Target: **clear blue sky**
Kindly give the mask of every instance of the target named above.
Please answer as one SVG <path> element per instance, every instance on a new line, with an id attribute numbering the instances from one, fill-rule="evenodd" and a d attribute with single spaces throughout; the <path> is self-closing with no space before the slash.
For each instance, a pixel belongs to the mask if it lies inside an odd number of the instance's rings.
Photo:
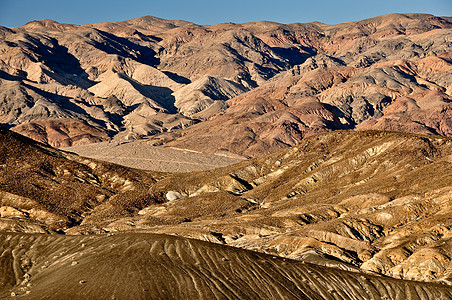
<path id="1" fill-rule="evenodd" d="M 81 24 L 108 21 L 120 21 L 147 15 L 155 16 L 166 19 L 180 19 L 190 21 L 199 24 L 212 24 L 225 22 L 244 23 L 242 22 L 267 20 L 284 23 L 320 21 L 329 24 L 335 24 L 348 21 L 359 20 L 379 15 L 393 13 L 411 13 L 416 12 L 433 14 L 439 16 L 452 16 L 452 0 L 316 0 L 307 1 L 301 0 L 227 0 L 223 1 L 213 0 L 82 0 L 0 0 L 0 25 L 10 27 L 21 26 L 32 20 L 51 19 L 64 23 Z"/>

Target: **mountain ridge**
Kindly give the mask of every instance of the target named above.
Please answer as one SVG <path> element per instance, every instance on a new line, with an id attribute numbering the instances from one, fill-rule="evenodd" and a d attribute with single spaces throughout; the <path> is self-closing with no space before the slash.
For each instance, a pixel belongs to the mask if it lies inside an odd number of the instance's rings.
<path id="1" fill-rule="evenodd" d="M 250 101 L 282 101 L 286 103 L 319 102 L 328 111 L 306 115 L 287 111 L 294 108 L 282 108 L 281 115 L 295 115 L 282 126 L 275 126 L 269 121 L 249 120 L 262 123 L 249 134 L 247 128 L 234 128 L 238 135 L 247 136 L 258 151 L 245 152 L 223 144 L 207 150 L 211 152 L 226 151 L 253 157 L 263 154 L 261 145 L 276 145 L 267 151 L 284 148 L 297 142 L 304 136 L 324 131 L 349 128 L 384 129 L 450 135 L 451 68 L 450 39 L 452 24 L 448 19 L 425 14 L 394 14 L 334 25 L 315 23 L 282 24 L 273 22 L 231 23 L 200 25 L 184 21 L 172 21 L 148 16 L 119 22 L 78 25 L 63 24 L 50 20 L 33 21 L 21 27 L 2 30 L 0 65 L 0 89 L 3 94 L 3 110 L 0 117 L 5 125 L 12 127 L 19 125 L 16 130 L 42 141 L 47 139 L 38 131 L 23 130 L 32 119 L 47 128 L 48 110 L 53 111 L 54 116 L 74 119 L 74 132 L 54 137 L 49 144 L 67 146 L 80 143 L 104 141 L 116 136 L 125 136 L 131 139 L 152 137 L 159 144 L 175 140 L 171 145 L 199 151 L 192 143 L 191 131 L 179 130 L 216 118 L 220 121 L 229 116 L 232 124 L 244 116 L 227 113 L 245 97 Z M 123 109 L 110 110 L 110 99 L 117 98 Z M 213 84 L 202 86 L 194 83 L 209 77 Z M 319 78 L 332 76 L 332 82 L 316 82 Z M 218 144 L 214 137 L 204 135 L 201 139 L 211 139 L 211 144 Z M 77 138 L 78 132 L 87 132 L 87 139 Z M 43 109 L 33 109 L 37 102 L 43 103 Z M 11 104 L 21 94 L 22 103 Z M 85 126 L 102 129 L 102 134 Z M 224 127 L 215 136 L 230 130 Z M 24 119 L 19 115 L 28 113 L 31 117 Z M 401 105 L 390 106 L 400 98 Z M 205 127 L 217 126 L 210 122 Z M 77 128 L 80 121 L 86 125 Z M 285 87 L 278 92 L 277 86 Z"/>

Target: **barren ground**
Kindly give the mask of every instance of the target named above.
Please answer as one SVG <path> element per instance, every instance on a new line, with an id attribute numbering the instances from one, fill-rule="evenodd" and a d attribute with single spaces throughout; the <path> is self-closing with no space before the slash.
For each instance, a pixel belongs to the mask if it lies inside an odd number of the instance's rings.
<path id="1" fill-rule="evenodd" d="M 190 150 L 153 146 L 146 142 L 147 141 L 137 141 L 125 142 L 121 143 L 113 142 L 107 142 L 85 145 L 81 145 L 65 148 L 63 150 L 74 152 L 82 156 L 93 158 L 118 164 L 130 167 L 148 170 L 168 172 L 187 172 L 212 169 L 229 165 L 240 161 L 244 159 L 239 156 L 234 157 L 222 155 L 210 154 L 206 154 Z"/>

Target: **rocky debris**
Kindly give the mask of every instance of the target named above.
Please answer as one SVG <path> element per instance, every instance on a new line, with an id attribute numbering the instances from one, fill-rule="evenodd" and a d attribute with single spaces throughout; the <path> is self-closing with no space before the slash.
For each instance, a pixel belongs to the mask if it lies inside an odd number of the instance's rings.
<path id="1" fill-rule="evenodd" d="M 82 156 L 111 162 L 134 168 L 166 172 L 186 172 L 197 171 L 221 167 L 236 163 L 244 159 L 243 157 L 232 157 L 225 155 L 211 155 L 189 150 L 183 149 L 163 147 L 158 147 L 146 139 L 124 142 L 113 139 L 112 141 L 86 145 L 79 145 L 62 149 L 67 151 L 74 152 Z"/>
<path id="2" fill-rule="evenodd" d="M 171 201 L 182 198 L 182 194 L 178 192 L 174 191 L 170 191 L 168 192 L 167 192 L 165 196 L 168 201 Z"/>

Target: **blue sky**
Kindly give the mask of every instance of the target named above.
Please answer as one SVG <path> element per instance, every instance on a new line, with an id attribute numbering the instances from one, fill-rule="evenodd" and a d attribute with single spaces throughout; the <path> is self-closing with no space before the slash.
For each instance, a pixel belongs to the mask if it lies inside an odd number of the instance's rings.
<path id="1" fill-rule="evenodd" d="M 265 20 L 286 23 L 320 21 L 328 24 L 332 24 L 363 19 L 379 15 L 393 13 L 411 13 L 416 12 L 433 14 L 439 16 L 452 16 L 452 0 L 379 0 L 375 1 L 357 0 L 313 0 L 309 1 L 299 0 L 229 0 L 225 1 L 207 0 L 149 0 L 24 0 L 0 0 L 0 25 L 10 27 L 21 26 L 32 20 L 51 19 L 64 23 L 81 24 L 109 21 L 120 21 L 147 15 L 155 16 L 166 19 L 180 19 L 190 21 L 199 24 L 212 24 L 226 22 L 242 23 L 244 22 Z"/>

